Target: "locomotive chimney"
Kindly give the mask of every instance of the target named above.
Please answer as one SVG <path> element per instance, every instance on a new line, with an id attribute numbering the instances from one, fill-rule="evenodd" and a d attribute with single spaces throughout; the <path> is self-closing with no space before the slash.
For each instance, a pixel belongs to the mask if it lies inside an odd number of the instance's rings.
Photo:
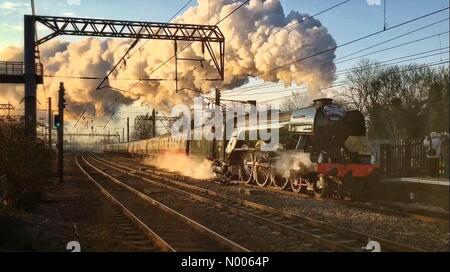
<path id="1" fill-rule="evenodd" d="M 316 106 L 317 108 L 325 105 L 331 104 L 333 101 L 333 99 L 329 98 L 323 98 L 319 99 L 313 100 L 313 106 Z"/>

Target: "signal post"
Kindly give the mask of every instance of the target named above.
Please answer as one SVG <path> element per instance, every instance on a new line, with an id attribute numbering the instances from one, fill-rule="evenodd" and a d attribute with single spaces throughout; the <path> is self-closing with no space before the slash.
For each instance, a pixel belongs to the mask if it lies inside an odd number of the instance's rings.
<path id="1" fill-rule="evenodd" d="M 58 93 L 58 115 L 55 115 L 54 122 L 55 120 L 55 127 L 57 130 L 57 145 L 56 143 L 57 151 L 57 174 L 59 177 L 59 181 L 62 182 L 63 180 L 63 164 L 64 154 L 63 150 L 64 140 L 64 115 L 65 101 L 64 97 L 65 93 L 64 85 L 61 81 L 60 86 Z"/>

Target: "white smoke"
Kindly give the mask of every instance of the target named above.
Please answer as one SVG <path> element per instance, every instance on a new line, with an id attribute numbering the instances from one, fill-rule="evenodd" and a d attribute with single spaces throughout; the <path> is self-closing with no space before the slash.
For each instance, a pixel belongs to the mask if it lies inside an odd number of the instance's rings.
<path id="1" fill-rule="evenodd" d="M 211 170 L 212 162 L 206 159 L 204 159 L 189 157 L 183 154 L 166 154 L 162 156 L 159 156 L 155 159 L 145 159 L 141 162 L 144 164 L 151 165 L 156 167 L 162 169 L 172 172 L 178 173 L 184 176 L 190 177 L 195 179 L 204 180 L 214 178 L 214 174 Z"/>
<path id="2" fill-rule="evenodd" d="M 206 53 L 203 67 L 198 62 L 178 61 L 178 77 L 180 81 L 180 88 L 184 87 L 198 89 L 208 93 L 213 87 L 231 88 L 245 84 L 251 75 L 257 75 L 274 68 L 334 47 L 336 43 L 327 30 L 317 19 L 309 19 L 301 23 L 297 23 L 310 15 L 292 11 L 286 15 L 279 0 L 252 0 L 218 25 L 226 38 L 225 79 L 223 83 L 219 82 L 203 81 L 199 79 L 218 77 L 217 71 Z M 176 93 L 174 79 L 174 62 L 171 61 L 149 76 L 155 79 L 165 79 L 169 81 L 142 81 L 135 87 L 124 93 L 112 89 L 94 90 L 100 80 L 92 80 L 45 78 L 45 87 L 47 94 L 55 99 L 60 80 L 64 82 L 68 94 L 67 101 L 74 112 L 81 112 L 83 108 L 91 113 L 96 112 L 98 118 L 103 115 L 109 117 L 111 113 L 120 111 L 121 107 L 141 105 L 153 106 L 157 108 L 167 107 L 194 95 L 192 91 L 183 91 Z M 63 42 L 56 39 L 44 44 L 41 49 L 46 74 L 61 76 L 85 76 L 102 78 L 123 55 L 133 40 L 84 38 L 75 42 Z M 144 77 L 165 61 L 174 55 L 173 42 L 154 40 L 150 40 L 115 72 L 110 81 L 105 84 L 127 91 L 138 79 Z M 334 80 L 335 66 L 321 65 L 332 61 L 335 57 L 334 50 L 312 58 L 269 73 L 262 74 L 259 78 L 266 81 L 283 82 L 286 86 L 306 84 L 311 90 L 316 90 Z M 241 4 L 243 0 L 198 0 L 197 5 L 189 8 L 173 21 L 177 23 L 215 24 Z M 180 54 L 178 57 L 203 58 L 201 43 L 194 43 Z M 8 86 L 6 94 L 18 99 L 23 97 L 23 87 L 14 87 Z M 10 52 L 15 50 L 14 59 L 21 60 L 21 50 L 7 48 L 0 56 L 12 56 Z M 42 87 L 37 94 L 40 101 L 46 101 Z M 179 42 L 178 49 L 184 48 L 188 42 Z M 135 49 L 143 45 L 146 41 L 141 41 Z M 6 99 L 4 91 L 0 97 Z"/>
<path id="3" fill-rule="evenodd" d="M 314 166 L 310 158 L 309 154 L 296 152 L 285 151 L 280 154 L 280 158 L 276 162 L 275 166 L 279 175 L 286 177 L 290 176 L 289 170 L 293 170 L 301 174 L 305 174 L 314 171 Z"/>

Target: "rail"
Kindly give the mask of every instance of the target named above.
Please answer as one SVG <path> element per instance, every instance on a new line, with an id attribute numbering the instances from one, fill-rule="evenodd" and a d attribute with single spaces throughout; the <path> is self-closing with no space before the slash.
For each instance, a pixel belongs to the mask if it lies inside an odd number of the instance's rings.
<path id="1" fill-rule="evenodd" d="M 94 154 L 90 153 L 91 158 L 107 167 L 118 171 L 130 176 L 138 178 L 146 182 L 160 187 L 166 189 L 177 191 L 196 200 L 215 207 L 226 210 L 238 215 L 258 222 L 284 233 L 291 235 L 333 251 L 364 251 L 363 247 L 369 239 L 377 241 L 381 244 L 385 251 L 424 251 L 419 249 L 371 235 L 366 234 L 333 225 L 306 217 L 299 216 L 259 203 L 254 202 L 241 198 L 234 197 L 208 189 L 199 187 L 167 177 L 155 174 L 135 168 L 136 166 L 127 166 L 122 163 L 117 163 L 100 158 Z"/>
<path id="2" fill-rule="evenodd" d="M 117 186 L 118 191 L 109 186 L 104 187 L 105 183 L 98 182 L 98 175 L 96 182 L 92 177 L 77 161 L 78 166 L 97 186 L 101 191 L 109 196 L 108 198 L 120 206 L 137 225 L 146 232 L 151 240 L 158 244 L 162 244 L 161 250 L 170 251 L 189 249 L 201 250 L 222 249 L 247 252 L 249 250 L 211 230 L 210 229 L 161 203 L 147 195 L 137 190 L 126 183 L 105 172 L 104 168 L 101 169 L 88 161 L 82 153 L 81 158 L 82 162 Z M 135 205 L 131 202 L 133 197 L 128 196 L 125 198 L 120 196 L 120 192 L 127 194 L 131 193 L 136 198 L 143 201 L 151 206 L 157 212 L 150 216 L 141 212 L 136 213 Z M 171 231 L 178 228 L 184 232 L 179 233 L 180 237 L 194 237 L 196 236 L 204 242 L 187 243 L 182 241 L 170 234 Z M 119 196 L 117 200 L 111 194 Z M 176 222 L 182 222 L 183 226 L 180 225 Z M 149 213 L 151 209 L 145 209 Z M 152 218 L 149 221 L 144 218 Z M 207 244 L 205 239 L 210 240 Z M 129 205 L 132 209 L 128 210 Z M 118 199 L 122 199 L 120 203 Z M 159 222 L 157 218 L 160 218 Z"/>

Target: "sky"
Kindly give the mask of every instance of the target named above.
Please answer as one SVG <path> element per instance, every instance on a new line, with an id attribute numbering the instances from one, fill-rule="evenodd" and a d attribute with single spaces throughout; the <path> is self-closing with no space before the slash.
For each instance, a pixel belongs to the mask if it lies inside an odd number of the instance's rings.
<path id="1" fill-rule="evenodd" d="M 135 20 L 144 20 L 165 22 L 170 18 L 185 4 L 187 0 L 167 0 L 163 1 L 153 0 L 130 0 L 126 1 L 110 0 L 35 0 L 36 13 L 40 15 L 69 16 Z M 351 40 L 367 33 L 383 29 L 384 0 L 353 0 L 338 8 L 317 17 L 329 30 L 338 44 Z M 22 33 L 23 23 L 23 14 L 31 14 L 30 0 L 0 0 L 0 50 L 9 45 L 22 45 L 23 41 Z M 386 0 L 386 20 L 389 27 L 400 22 L 449 6 L 448 0 Z M 281 0 L 286 14 L 292 10 L 314 14 L 342 1 L 339 0 Z M 428 30 L 431 34 L 449 30 L 448 22 L 440 24 L 434 28 Z M 422 21 L 424 23 L 448 17 L 448 12 Z M 338 51 L 338 56 L 354 49 L 356 45 Z M 437 43 L 437 39 L 423 43 L 427 46 L 431 46 Z M 402 29 L 407 29 L 422 24 L 416 23 Z M 419 33 L 409 38 L 422 36 L 427 33 Z M 371 40 L 367 40 L 359 45 L 369 44 Z M 443 40 L 448 43 L 448 34 L 447 37 L 443 36 Z M 399 52 L 392 51 L 390 55 L 395 55 Z M 196 1 L 192 1 L 190 6 L 196 5 Z"/>
<path id="2" fill-rule="evenodd" d="M 448 6 L 449 0 L 351 0 L 350 2 L 316 17 L 328 30 L 338 45 L 345 43 L 371 33 L 382 30 L 384 26 L 384 10 L 386 10 L 386 24 L 388 28 L 403 22 Z M 444 19 L 449 17 L 448 10 L 435 15 L 401 27 L 386 31 L 373 37 L 336 49 L 336 59 L 359 50 L 440 20 L 444 21 L 433 26 L 363 52 L 368 53 L 381 49 L 424 38 L 424 40 L 368 56 L 372 60 L 384 61 L 405 56 L 421 53 L 425 51 L 443 49 L 435 52 L 435 56 L 414 60 L 419 63 L 430 63 L 449 59 L 448 49 L 444 50 L 449 44 L 449 21 Z M 88 17 L 166 22 L 170 18 L 188 1 L 185 0 L 167 0 L 163 1 L 151 0 L 130 0 L 126 1 L 108 0 L 35 0 L 36 14 L 42 15 Z M 23 14 L 31 14 L 30 0 L 0 0 L 0 51 L 9 46 L 23 46 Z M 341 0 L 280 0 L 286 15 L 292 10 L 312 14 L 317 13 L 343 1 Z M 261 90 L 236 97 L 243 100 L 252 99 L 258 94 L 257 98 L 261 101 L 283 97 L 290 93 L 289 88 L 287 92 L 269 93 L 261 94 Z M 348 69 L 355 65 L 361 58 L 356 59 L 337 64 L 337 71 Z M 78 38 L 57 37 L 62 39 L 70 41 Z M 259 81 L 252 80 L 249 85 L 261 83 Z M 343 80 L 345 75 L 340 75 L 336 81 Z M 197 0 L 193 0 L 189 6 L 195 6 Z M 38 27 L 41 34 L 44 27 Z M 233 98 L 225 93 L 224 97 Z"/>

